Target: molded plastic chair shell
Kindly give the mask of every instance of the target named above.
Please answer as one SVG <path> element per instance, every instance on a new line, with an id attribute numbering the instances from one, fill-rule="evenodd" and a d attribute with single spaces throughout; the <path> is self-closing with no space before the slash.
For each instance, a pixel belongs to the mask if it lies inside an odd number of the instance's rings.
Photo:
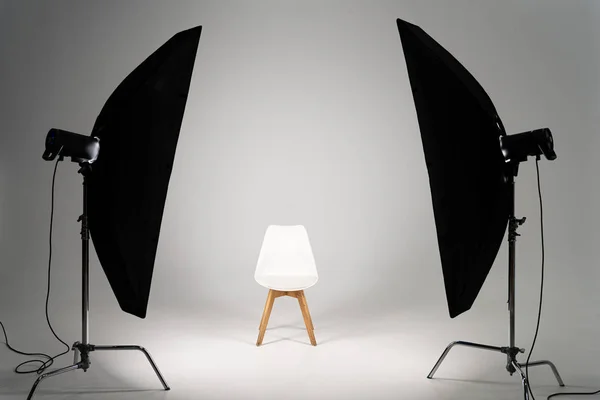
<path id="1" fill-rule="evenodd" d="M 314 285 L 318 280 L 318 275 L 314 257 L 306 229 L 301 225 L 285 226 L 271 225 L 267 228 L 260 252 L 255 273 L 255 280 L 261 285 L 272 290 L 285 291 L 297 291 L 306 289 Z"/>

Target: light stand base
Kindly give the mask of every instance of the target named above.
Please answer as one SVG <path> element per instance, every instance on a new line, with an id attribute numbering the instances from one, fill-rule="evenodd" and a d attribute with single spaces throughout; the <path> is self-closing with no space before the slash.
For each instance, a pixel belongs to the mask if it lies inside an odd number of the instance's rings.
<path id="1" fill-rule="evenodd" d="M 45 379 L 71 371 L 81 369 L 85 372 L 90 366 L 89 353 L 93 351 L 124 350 L 134 350 L 141 351 L 146 357 L 160 381 L 165 391 L 166 390 L 171 390 L 151 356 L 144 347 L 136 345 L 94 345 L 88 344 L 86 345 L 76 342 L 72 348 L 74 352 L 74 364 L 66 367 L 42 374 L 37 378 L 32 387 L 26 400 L 31 400 L 40 382 Z"/>
<path id="2" fill-rule="evenodd" d="M 82 262 L 82 341 L 73 344 L 72 349 L 74 352 L 74 361 L 72 365 L 49 372 L 41 374 L 34 383 L 26 400 L 31 400 L 40 382 L 47 378 L 71 371 L 81 369 L 85 372 L 90 366 L 90 361 L 89 356 L 91 352 L 96 351 L 121 350 L 134 350 L 141 351 L 146 357 L 160 381 L 165 390 L 171 390 L 149 353 L 143 347 L 136 345 L 94 345 L 88 343 L 89 331 L 88 327 L 89 321 L 89 243 L 90 235 L 88 221 L 87 190 L 88 184 L 88 175 L 91 171 L 91 164 L 88 162 L 81 162 L 79 171 L 83 176 L 83 213 L 78 220 L 81 224 Z"/>
<path id="3" fill-rule="evenodd" d="M 500 347 L 474 343 L 461 341 L 455 341 L 448 345 L 435 365 L 427 377 L 429 379 L 433 379 L 434 375 L 450 351 L 455 346 L 462 346 L 484 350 L 492 351 L 502 353 L 507 355 L 507 363 L 506 368 L 510 375 L 517 371 L 521 374 L 522 384 L 524 391 L 524 399 L 529 400 L 529 383 L 522 369 L 526 367 L 533 367 L 543 365 L 548 365 L 551 369 L 558 383 L 563 388 L 565 385 L 556 367 L 551 361 L 545 360 L 530 362 L 527 364 L 521 364 L 516 359 L 516 354 L 524 352 L 524 349 L 507 347 Z"/>

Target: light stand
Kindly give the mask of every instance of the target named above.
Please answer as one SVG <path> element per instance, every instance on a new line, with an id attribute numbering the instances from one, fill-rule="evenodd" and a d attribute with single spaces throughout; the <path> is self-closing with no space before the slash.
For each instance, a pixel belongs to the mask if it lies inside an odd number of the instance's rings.
<path id="1" fill-rule="evenodd" d="M 85 372 L 90 366 L 89 354 L 94 351 L 119 350 L 134 350 L 141 351 L 146 357 L 166 391 L 170 389 L 152 358 L 145 348 L 137 345 L 94 345 L 89 343 L 89 233 L 87 207 L 87 176 L 91 170 L 91 165 L 87 162 L 81 162 L 79 171 L 83 176 L 83 213 L 78 220 L 81 224 L 82 258 L 82 338 L 81 342 L 75 342 L 72 347 L 74 354 L 74 364 L 46 373 L 40 375 L 34 383 L 26 400 L 31 400 L 37 387 L 42 380 L 70 371 L 81 369 Z"/>
<path id="2" fill-rule="evenodd" d="M 511 376 L 517 371 L 520 373 L 524 392 L 524 399 L 529 400 L 529 383 L 527 378 L 522 369 L 527 366 L 531 367 L 543 365 L 548 365 L 551 369 L 560 386 L 565 386 L 563 381 L 558 371 L 555 366 L 551 361 L 545 360 L 530 362 L 526 364 L 520 363 L 517 360 L 518 353 L 524 353 L 526 349 L 515 347 L 515 282 L 516 260 L 516 241 L 518 236 L 520 236 L 517 232 L 518 227 L 525 222 L 525 217 L 520 219 L 515 217 L 515 176 L 517 175 L 519 162 L 510 162 L 510 173 L 508 176 L 508 181 L 510 194 L 508 235 L 509 249 L 509 277 L 508 281 L 509 291 L 508 307 L 510 315 L 510 345 L 507 347 L 499 347 L 461 341 L 456 341 L 449 344 L 427 377 L 431 380 L 451 349 L 455 346 L 462 346 L 498 352 L 506 354 L 507 358 L 506 368 Z"/>

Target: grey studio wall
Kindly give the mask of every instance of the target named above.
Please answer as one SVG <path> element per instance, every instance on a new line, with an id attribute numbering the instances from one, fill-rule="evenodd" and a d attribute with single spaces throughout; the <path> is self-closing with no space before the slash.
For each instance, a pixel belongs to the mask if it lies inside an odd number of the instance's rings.
<path id="1" fill-rule="evenodd" d="M 598 127 L 600 104 L 600 3 L 593 1 L 234 1 L 0 1 L 0 318 L 7 326 L 14 345 L 27 350 L 60 351 L 45 325 L 44 312 L 52 164 L 41 160 L 44 136 L 51 126 L 87 134 L 106 99 L 125 75 L 176 32 L 197 25 L 204 25 L 164 216 L 147 321 L 121 313 L 93 252 L 91 262 L 92 342 L 165 342 L 158 354 L 167 353 L 171 335 L 185 333 L 187 321 L 204 320 L 211 329 L 248 325 L 252 343 L 266 294 L 252 278 L 264 231 L 269 224 L 304 224 L 309 232 L 321 280 L 306 293 L 317 330 L 347 318 L 359 321 L 352 334 L 369 334 L 369 321 L 381 315 L 397 315 L 398 323 L 408 327 L 427 318 L 420 356 L 433 363 L 449 341 L 460 339 L 507 345 L 507 259 L 505 243 L 473 309 L 456 320 L 448 319 L 428 184 L 417 121 L 395 20 L 397 16 L 421 26 L 465 65 L 489 92 L 510 134 L 548 126 L 553 131 L 558 160 L 540 162 L 545 219 L 546 269 L 545 307 L 536 355 L 555 360 L 566 380 L 583 383 L 597 380 L 600 284 L 599 232 L 600 170 Z M 76 165 L 65 162 L 57 167 L 50 318 L 68 344 L 79 338 L 80 285 L 78 216 L 80 212 L 81 184 Z M 529 348 L 535 324 L 540 270 L 539 210 L 534 160 L 522 165 L 517 181 L 517 214 L 528 217 L 518 244 L 517 309 L 518 345 Z M 8 374 L 14 365 L 0 359 L 0 371 Z M 550 382 L 550 377 L 537 372 L 538 380 Z"/>

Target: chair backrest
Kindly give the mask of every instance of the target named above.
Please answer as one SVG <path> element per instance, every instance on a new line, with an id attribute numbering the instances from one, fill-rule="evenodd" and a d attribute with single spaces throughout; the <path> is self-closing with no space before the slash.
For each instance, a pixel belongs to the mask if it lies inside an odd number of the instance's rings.
<path id="1" fill-rule="evenodd" d="M 318 279 L 317 270 L 314 257 L 306 229 L 303 225 L 284 226 L 272 225 L 267 228 L 259 256 L 255 272 L 255 278 L 263 276 L 275 275 L 284 276 L 311 276 Z"/>

